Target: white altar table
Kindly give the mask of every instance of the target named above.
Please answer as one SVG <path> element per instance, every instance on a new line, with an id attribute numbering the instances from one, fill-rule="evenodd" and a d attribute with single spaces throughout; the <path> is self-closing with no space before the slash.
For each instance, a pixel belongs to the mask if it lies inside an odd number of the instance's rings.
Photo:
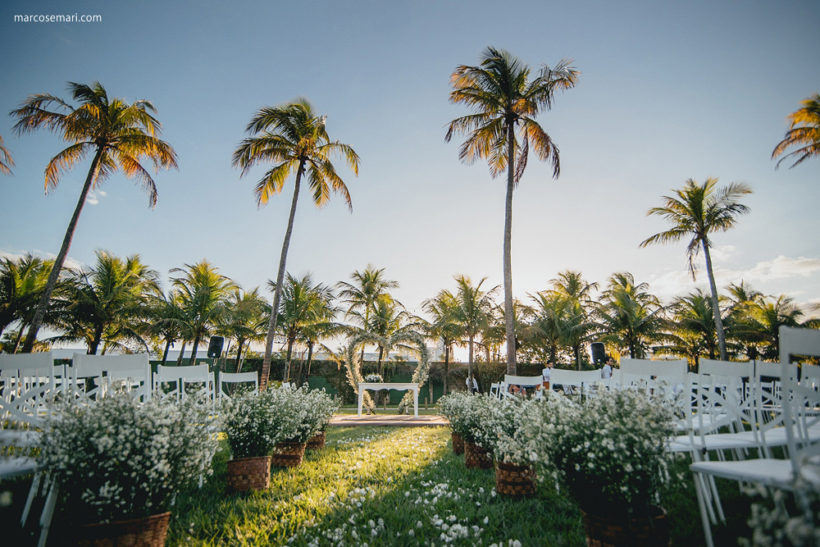
<path id="1" fill-rule="evenodd" d="M 414 401 L 414 416 L 418 416 L 418 407 L 419 385 L 416 383 L 400 383 L 378 382 L 363 382 L 358 384 L 358 415 L 362 415 L 363 395 L 366 390 L 372 390 L 376 391 L 383 390 L 409 390 L 413 391 Z"/>

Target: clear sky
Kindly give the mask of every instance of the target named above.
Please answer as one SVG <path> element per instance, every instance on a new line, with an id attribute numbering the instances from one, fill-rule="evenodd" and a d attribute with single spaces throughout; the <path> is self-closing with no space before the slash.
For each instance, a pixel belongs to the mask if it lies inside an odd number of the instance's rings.
<path id="1" fill-rule="evenodd" d="M 454 286 L 453 275 L 461 273 L 499 285 L 502 280 L 504 179 L 491 179 L 486 164 L 463 165 L 456 156 L 460 140 L 444 143 L 446 123 L 468 111 L 448 102 L 449 75 L 459 64 L 476 64 L 487 45 L 506 49 L 534 68 L 570 57 L 581 73 L 577 87 L 557 96 L 553 109 L 538 118 L 560 148 L 562 175 L 553 182 L 549 167 L 531 158 L 513 202 L 513 285 L 517 297 L 545 288 L 560 270 L 575 269 L 602 285 L 614 271 L 629 271 L 665 299 L 695 288 L 686 271 L 685 243 L 639 249 L 642 240 L 667 226 L 645 212 L 688 178 L 746 182 L 755 192 L 744 201 L 752 208 L 734 230 L 713 237 L 719 286 L 743 280 L 767 294 L 789 294 L 801 303 L 820 301 L 820 158 L 776 171 L 769 155 L 786 130 L 786 116 L 820 88 L 820 5 L 817 1 L 725 0 L 663 2 L 525 1 L 176 1 L 112 2 L 49 2 L 7 1 L 0 4 L 0 113 L 12 110 L 29 94 L 47 92 L 68 98 L 66 82 L 101 82 L 112 96 L 153 101 L 164 129 L 163 137 L 179 152 L 179 170 L 156 173 L 160 201 L 153 211 L 135 182 L 115 175 L 88 199 L 69 254 L 74 263 L 91 264 L 98 248 L 123 256 L 138 253 L 167 280 L 167 270 L 206 258 L 247 290 L 275 276 L 290 200 L 290 185 L 266 207 L 257 208 L 252 188 L 262 169 L 241 179 L 230 158 L 255 110 L 305 96 L 326 116 L 329 135 L 353 146 L 361 157 L 360 177 L 340 167 L 353 197 L 352 215 L 338 198 L 319 211 L 304 194 L 298 211 L 287 270 L 333 284 L 372 262 L 402 284 L 396 296 L 417 313 L 422 300 Z M 43 168 L 65 144 L 48 132 L 16 136 L 10 116 L 1 115 L 0 132 L 17 163 L 13 176 L 0 176 L 0 253 L 18 255 L 28 251 L 54 256 L 58 250 L 91 158 L 66 173 L 55 191 L 43 194 Z M 100 14 L 100 23 L 14 23 L 13 15 L 33 13 Z"/>

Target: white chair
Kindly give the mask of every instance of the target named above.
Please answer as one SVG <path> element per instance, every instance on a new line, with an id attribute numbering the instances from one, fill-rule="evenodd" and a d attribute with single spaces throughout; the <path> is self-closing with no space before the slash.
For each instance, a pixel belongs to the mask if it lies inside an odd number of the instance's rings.
<path id="1" fill-rule="evenodd" d="M 258 392 L 259 388 L 259 382 L 257 372 L 244 372 L 238 373 L 220 372 L 217 378 L 217 393 L 219 399 L 229 399 L 231 395 L 224 389 L 231 384 L 251 384 L 254 392 Z"/>
<path id="2" fill-rule="evenodd" d="M 72 368 L 79 377 L 85 374 L 92 375 L 96 374 L 97 388 L 101 390 L 102 394 L 112 389 L 123 389 L 143 401 L 151 399 L 151 371 L 148 353 L 113 355 L 94 355 L 75 353 L 73 359 Z"/>
<path id="3" fill-rule="evenodd" d="M 802 478 L 809 481 L 813 488 L 820 488 L 820 444 L 808 436 L 812 419 L 816 419 L 816 413 L 820 406 L 820 391 L 798 384 L 790 362 L 790 355 L 820 356 L 820 330 L 780 327 L 781 372 L 779 376 L 781 390 L 782 420 L 788 451 L 788 459 L 778 459 L 767 457 L 737 461 L 705 461 L 693 463 L 689 468 L 693 473 L 700 512 L 707 545 L 712 547 L 711 523 L 715 520 L 710 504 L 710 494 L 704 486 L 706 476 L 759 484 L 768 487 L 797 492 L 797 501 L 806 509 L 807 502 L 800 494 L 797 479 Z M 761 370 L 767 374 L 771 370 Z"/>
<path id="4" fill-rule="evenodd" d="M 506 374 L 504 380 L 505 386 L 518 386 L 522 388 L 534 388 L 543 384 L 543 380 L 542 376 L 519 376 Z M 516 395 L 506 390 L 502 392 L 504 397 L 514 397 Z"/>
<path id="5" fill-rule="evenodd" d="M 202 395 L 213 402 L 216 395 L 214 373 L 210 372 L 207 364 L 188 366 L 168 366 L 158 365 L 153 381 L 155 396 L 175 398 L 180 401 L 192 394 Z M 193 391 L 186 389 L 186 385 L 197 385 L 202 384 L 200 388 Z M 169 392 L 166 384 L 175 384 Z"/>

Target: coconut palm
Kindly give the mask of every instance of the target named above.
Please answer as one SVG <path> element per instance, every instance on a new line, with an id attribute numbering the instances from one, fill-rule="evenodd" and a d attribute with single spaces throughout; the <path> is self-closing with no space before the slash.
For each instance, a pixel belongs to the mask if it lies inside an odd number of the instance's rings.
<path id="1" fill-rule="evenodd" d="M 775 166 L 777 167 L 788 158 L 797 158 L 790 168 L 799 164 L 808 158 L 820 154 L 820 94 L 816 93 L 809 98 L 802 101 L 802 107 L 788 116 L 790 127 L 784 138 L 774 149 L 771 155 L 772 159 L 782 156 Z M 786 150 L 794 147 L 798 147 L 785 155 Z"/>
<path id="2" fill-rule="evenodd" d="M 552 287 L 551 291 L 558 297 L 567 301 L 567 313 L 563 337 L 563 342 L 572 348 L 577 370 L 581 370 L 581 347 L 587 340 L 594 327 L 594 323 L 589 316 L 592 304 L 591 292 L 597 288 L 597 283 L 587 283 L 580 272 L 567 270 L 559 273 L 557 278 L 551 280 Z"/>
<path id="3" fill-rule="evenodd" d="M 286 364 L 282 381 L 290 381 L 293 347 L 305 327 L 320 320 L 325 320 L 323 315 L 324 309 L 323 302 L 333 298 L 332 291 L 326 286 L 320 283 L 314 283 L 309 273 L 299 279 L 287 273 L 285 285 L 281 291 L 282 297 L 277 324 L 284 333 L 287 343 Z M 276 285 L 270 280 L 268 285 L 275 291 Z"/>
<path id="4" fill-rule="evenodd" d="M 264 340 L 266 327 L 269 321 L 269 311 L 264 300 L 259 294 L 258 286 L 250 291 L 244 291 L 238 287 L 231 291 L 226 301 L 225 314 L 218 318 L 216 328 L 217 334 L 236 340 L 237 345 L 236 356 L 236 372 L 240 372 L 242 364 L 242 352 L 247 343 Z"/>
<path id="5" fill-rule="evenodd" d="M 164 346 L 160 365 L 166 364 L 170 348 L 176 341 L 184 338 L 184 333 L 188 331 L 185 319 L 185 311 L 182 307 L 182 303 L 178 292 L 172 291 L 166 295 L 160 290 L 149 299 L 148 306 L 148 322 L 144 329 L 147 334 L 154 339 L 164 341 Z"/>
<path id="6" fill-rule="evenodd" d="M 444 347 L 443 393 L 448 394 L 449 360 L 452 346 L 462 334 L 456 315 L 458 306 L 455 296 L 449 290 L 442 290 L 433 298 L 423 301 L 423 310 L 433 318 L 427 325 L 428 335 L 441 341 Z"/>
<path id="7" fill-rule="evenodd" d="M 459 274 L 455 278 L 457 285 L 457 290 L 454 295 L 456 304 L 455 319 L 467 339 L 468 353 L 468 375 L 472 375 L 472 370 L 474 362 L 474 347 L 477 337 L 488 322 L 490 315 L 495 304 L 493 299 L 498 287 L 485 291 L 481 288 L 487 278 L 482 278 L 475 286 L 469 277 Z"/>
<path id="8" fill-rule="evenodd" d="M 759 347 L 763 340 L 758 331 L 754 326 L 754 321 L 751 317 L 752 312 L 759 304 L 760 299 L 764 297 L 762 293 L 753 289 L 743 281 L 738 284 L 729 284 L 726 289 L 728 294 L 727 299 L 729 303 L 726 316 L 727 324 L 727 338 L 731 339 L 749 359 L 757 359 L 759 352 Z"/>
<path id="9" fill-rule="evenodd" d="M 97 354 L 101 349 L 103 354 L 112 346 L 122 347 L 130 342 L 145 347 L 140 331 L 140 320 L 148 315 L 149 295 L 159 293 L 159 274 L 142 263 L 139 255 L 130 256 L 123 260 L 105 251 L 98 251 L 96 264 L 89 269 L 68 270 L 64 294 L 58 297 L 67 301 L 60 325 L 65 334 L 55 337 L 56 341 L 82 340 L 86 345 L 88 354 Z"/>
<path id="10" fill-rule="evenodd" d="M 715 325 L 717 333 L 721 360 L 726 360 L 727 356 L 725 337 L 710 251 L 711 243 L 710 234 L 719 231 L 726 231 L 735 225 L 737 215 L 748 212 L 749 208 L 738 201 L 741 197 L 751 193 L 751 189 L 743 183 L 732 183 L 722 188 L 717 188 L 718 179 L 709 177 L 701 186 L 692 179 L 688 179 L 682 189 L 674 190 L 674 196 L 664 196 L 664 206 L 651 208 L 647 214 L 662 216 L 673 226 L 668 230 L 652 235 L 639 245 L 646 248 L 649 244 L 675 242 L 685 238 L 691 238 L 687 247 L 689 270 L 694 280 L 696 276 L 695 257 L 703 250 L 710 287 Z"/>
<path id="11" fill-rule="evenodd" d="M 650 342 L 659 339 L 664 325 L 662 314 L 664 309 L 657 297 L 648 292 L 648 283 L 636 284 L 633 275 L 627 272 L 619 272 L 611 276 L 607 288 L 603 293 L 596 310 L 599 328 L 604 335 L 604 340 L 613 343 L 619 348 L 627 350 L 631 358 L 642 358 L 646 353 Z"/>
<path id="12" fill-rule="evenodd" d="M 534 353 L 534 357 L 544 363 L 557 361 L 560 346 L 566 335 L 565 330 L 567 323 L 566 318 L 569 313 L 570 304 L 567 300 L 550 291 L 543 291 L 528 295 L 534 304 L 528 308 L 529 321 L 523 332 L 523 339 L 524 347 L 529 351 Z"/>
<path id="13" fill-rule="evenodd" d="M 377 269 L 369 263 L 363 271 L 354 271 L 351 275 L 351 282 L 340 281 L 337 285 L 338 295 L 341 300 L 348 307 L 344 314 L 347 319 L 352 318 L 358 322 L 360 328 L 367 329 L 377 300 L 386 296 L 390 296 L 389 289 L 399 288 L 398 281 L 386 279 L 384 268 Z M 362 345 L 360 359 L 364 359 L 364 345 Z"/>
<path id="14" fill-rule="evenodd" d="M 47 279 L 53 263 L 34 256 L 29 253 L 17 259 L 5 258 L 0 263 L 0 336 L 11 323 L 19 322 L 19 329 L 10 345 L 12 354 L 16 352 L 25 329 L 33 319 L 37 304 L 46 285 Z"/>
<path id="15" fill-rule="evenodd" d="M 337 154 L 341 155 L 357 175 L 359 157 L 349 145 L 330 140 L 326 130 L 326 117 L 316 114 L 306 99 L 300 99 L 292 103 L 275 107 L 263 107 L 253 116 L 246 129 L 252 136 L 243 140 L 233 154 L 233 165 L 241 167 L 243 177 L 258 163 L 273 162 L 274 166 L 266 172 L 256 185 L 255 192 L 259 206 L 266 204 L 271 197 L 281 192 L 290 173 L 295 173 L 294 187 L 287 227 L 283 241 L 276 281 L 272 309 L 279 309 L 286 268 L 286 262 L 302 178 L 305 174 L 315 204 L 321 207 L 329 200 L 331 191 L 341 194 L 352 212 L 352 204 L 348 188 L 338 174 L 331 160 Z M 272 312 L 266 340 L 265 351 L 261 376 L 261 388 L 266 387 L 269 375 L 274 335 L 279 314 Z"/>
<path id="16" fill-rule="evenodd" d="M 690 348 L 696 347 L 700 350 L 707 352 L 710 359 L 716 359 L 718 348 L 711 298 L 700 289 L 696 290 L 685 296 L 675 298 L 670 307 L 672 331 L 672 338 L 677 337 L 679 341 L 677 345 Z M 699 363 L 699 351 L 693 355 L 691 351 L 687 351 L 687 357 L 691 359 L 691 364 L 695 366 Z"/>
<path id="17" fill-rule="evenodd" d="M 177 273 L 181 275 L 171 278 L 173 290 L 177 293 L 181 306 L 184 311 L 184 319 L 185 329 L 193 342 L 190 364 L 195 365 L 199 344 L 203 337 L 208 336 L 225 309 L 225 304 L 230 295 L 237 287 L 232 280 L 220 274 L 217 268 L 204 260 L 195 264 L 185 264 L 183 268 L 176 268 L 169 270 L 172 274 Z"/>
<path id="18" fill-rule="evenodd" d="M 45 170 L 45 192 L 57 186 L 63 172 L 73 167 L 91 152 L 93 156 L 80 196 L 68 226 L 61 246 L 27 335 L 24 351 L 31 351 L 68 252 L 78 220 L 90 190 L 96 187 L 117 171 L 121 171 L 128 177 L 136 177 L 148 193 L 151 208 L 157 203 L 157 190 L 155 182 L 141 162 L 145 159 L 150 160 L 156 169 L 176 167 L 176 153 L 170 145 L 158 138 L 161 128 L 159 121 L 153 116 L 155 109 L 150 101 L 138 100 L 130 104 L 120 98 L 109 98 L 106 90 L 98 81 L 91 85 L 69 83 L 69 90 L 79 106 L 75 107 L 58 97 L 48 94 L 37 94 L 28 97 L 19 108 L 10 113 L 19 120 L 13 128 L 19 133 L 26 133 L 42 127 L 55 131 L 71 144 L 51 159 Z"/>
<path id="19" fill-rule="evenodd" d="M 504 264 L 504 307 L 506 322 L 507 369 L 511 375 L 516 372 L 511 256 L 512 192 L 524 174 L 530 145 L 539 160 L 552 162 L 554 179 L 560 174 L 559 150 L 551 138 L 535 119 L 540 110 L 550 110 L 556 91 L 574 87 L 578 74 L 564 59 L 554 67 L 544 66 L 535 78 L 530 81 L 530 68 L 507 52 L 490 47 L 484 51 L 480 66 L 458 66 L 451 76 L 452 90 L 450 94 L 450 102 L 466 104 L 475 113 L 457 118 L 450 123 L 445 138 L 448 142 L 455 133 L 468 133 L 467 139 L 460 147 L 459 156 L 462 161 L 472 163 L 478 158 L 487 159 L 493 178 L 506 171 L 507 177 L 503 260 Z"/>
<path id="20" fill-rule="evenodd" d="M 762 359 L 777 360 L 779 356 L 779 326 L 801 326 L 799 320 L 803 315 L 802 310 L 796 305 L 791 297 L 781 295 L 777 297 L 759 297 L 748 309 L 748 313 L 743 323 L 739 326 L 739 330 L 742 334 L 760 342 L 762 346 Z"/>
<path id="21" fill-rule="evenodd" d="M 11 174 L 11 169 L 14 165 L 13 159 L 9 151 L 4 145 L 2 136 L 0 136 L 0 173 L 7 174 Z"/>

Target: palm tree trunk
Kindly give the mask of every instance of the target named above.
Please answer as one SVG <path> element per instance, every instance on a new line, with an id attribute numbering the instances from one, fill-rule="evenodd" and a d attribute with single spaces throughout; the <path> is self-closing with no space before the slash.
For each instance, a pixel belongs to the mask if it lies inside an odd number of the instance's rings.
<path id="1" fill-rule="evenodd" d="M 88 350 L 88 354 L 95 355 L 98 349 L 101 342 L 102 335 L 103 329 L 103 325 L 99 324 L 100 325 L 95 326 L 94 335 L 92 342 Z"/>
<path id="2" fill-rule="evenodd" d="M 236 362 L 236 373 L 241 372 L 241 352 L 243 348 L 244 343 L 244 339 L 240 338 L 238 341 L 237 355 Z"/>
<path id="3" fill-rule="evenodd" d="M 445 341 L 445 355 L 444 364 L 443 387 L 443 393 L 445 396 L 448 392 L 448 386 L 449 364 L 449 346 Z"/>
<path id="4" fill-rule="evenodd" d="M 197 333 L 193 343 L 191 359 L 190 357 L 190 362 L 191 366 L 196 364 L 195 360 L 198 349 L 198 345 L 201 337 L 201 333 Z"/>
<path id="5" fill-rule="evenodd" d="M 280 258 L 279 268 L 277 276 L 270 322 L 268 332 L 266 338 L 265 353 L 262 367 L 260 383 L 260 389 L 265 390 L 269 379 L 274 335 L 276 328 L 283 281 L 285 273 L 287 254 L 291 237 L 299 193 L 301 178 L 304 168 L 304 161 L 302 160 L 299 165 L 296 176 L 292 201 L 287 228 L 283 242 Z"/>
<path id="6" fill-rule="evenodd" d="M 474 355 L 474 340 L 473 335 L 470 335 L 468 341 L 468 377 L 472 376 L 472 370 Z"/>
<path id="7" fill-rule="evenodd" d="M 27 337 L 22 351 L 28 354 L 32 351 L 38 331 L 45 316 L 52 292 L 56 286 L 58 279 L 69 250 L 80 214 L 83 208 L 89 191 L 97 177 L 103 148 L 98 148 L 93 159 L 78 201 L 66 231 L 62 245 L 50 273 L 43 293 L 38 303 L 34 317 L 30 325 Z"/>
<path id="8" fill-rule="evenodd" d="M 719 305 L 718 295 L 714 278 L 709 247 L 705 239 L 701 239 L 702 246 L 704 250 L 708 278 L 710 285 L 714 320 L 718 338 L 720 356 L 720 360 L 727 360 L 726 346 L 723 325 Z"/>
<path id="9" fill-rule="evenodd" d="M 16 336 L 12 351 L 11 353 L 16 354 L 19 348 L 20 343 L 22 339 L 24 331 L 24 325 L 21 324 L 20 329 Z"/>
<path id="10" fill-rule="evenodd" d="M 167 358 L 172 341 L 170 337 L 166 339 L 166 343 L 163 354 L 161 362 L 161 365 L 165 366 L 167 359 Z"/>
<path id="11" fill-rule="evenodd" d="M 503 262 L 504 290 L 504 303 L 506 332 L 507 373 L 513 375 L 517 373 L 513 307 L 513 296 L 511 266 L 511 237 L 512 215 L 512 202 L 514 186 L 515 153 L 514 144 L 514 127 L 510 120 L 507 120 L 507 146 L 508 160 L 507 187 L 505 205 L 505 216 Z"/>
<path id="12" fill-rule="evenodd" d="M 378 374 L 383 376 L 383 362 L 384 350 L 383 346 L 379 346 L 378 356 L 377 367 Z"/>
<path id="13" fill-rule="evenodd" d="M 289 381 L 291 364 L 292 350 L 293 345 L 295 340 L 295 337 L 288 336 L 288 341 L 286 359 L 286 364 L 284 373 L 283 377 L 283 381 L 287 382 Z"/>
<path id="14" fill-rule="evenodd" d="M 314 342 L 310 339 L 307 344 L 308 344 L 307 367 L 306 376 L 306 380 L 308 380 L 310 376 L 311 372 L 311 368 Z"/>
<path id="15" fill-rule="evenodd" d="M 184 353 L 187 342 L 188 341 L 184 340 L 183 339 L 181 348 L 180 353 L 177 359 L 177 364 L 179 367 L 182 363 Z"/>
<path id="16" fill-rule="evenodd" d="M 580 347 L 580 346 L 581 345 L 577 344 L 573 346 L 574 354 L 576 362 L 576 367 L 578 371 L 581 371 Z"/>

